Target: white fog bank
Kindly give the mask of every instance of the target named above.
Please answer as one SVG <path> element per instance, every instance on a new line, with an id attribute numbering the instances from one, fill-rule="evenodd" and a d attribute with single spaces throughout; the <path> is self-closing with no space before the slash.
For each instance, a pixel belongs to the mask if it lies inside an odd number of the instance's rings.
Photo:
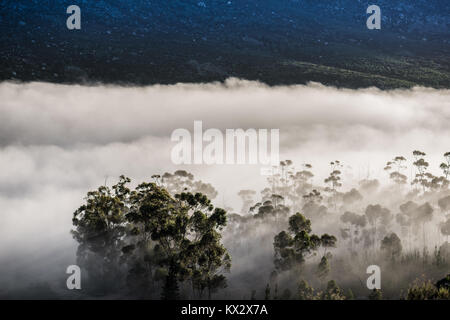
<path id="1" fill-rule="evenodd" d="M 443 153 L 450 150 L 450 91 L 419 88 L 408 90 L 381 91 L 376 89 L 355 90 L 331 88 L 320 85 L 268 87 L 260 83 L 231 79 L 224 84 L 183 84 L 167 86 L 133 87 L 61 85 L 42 83 L 17 84 L 13 83 L 0 83 L 0 271 L 12 274 L 19 272 L 15 262 L 35 261 L 36 265 L 30 269 L 58 259 L 51 253 L 63 251 L 68 262 L 74 262 L 76 246 L 69 233 L 73 211 L 80 205 L 86 192 L 105 183 L 114 183 L 121 174 L 129 176 L 136 182 L 149 181 L 152 175 L 180 169 L 191 171 L 196 177 L 214 185 L 220 194 L 215 201 L 218 206 L 229 206 L 239 211 L 241 204 L 237 195 L 238 190 L 252 188 L 259 191 L 266 178 L 260 174 L 260 167 L 247 165 L 207 165 L 176 166 L 171 161 L 170 154 L 174 143 L 170 141 L 170 135 L 176 128 L 185 128 L 192 131 L 194 120 L 202 120 L 204 128 L 231 129 L 280 129 L 280 159 L 292 159 L 297 166 L 306 163 L 313 163 L 316 183 L 321 183 L 331 161 L 338 159 L 345 164 L 344 177 L 349 183 L 365 177 L 384 179 L 383 164 L 399 154 L 410 159 L 412 151 L 417 149 L 426 152 L 432 171 L 438 172 Z"/>

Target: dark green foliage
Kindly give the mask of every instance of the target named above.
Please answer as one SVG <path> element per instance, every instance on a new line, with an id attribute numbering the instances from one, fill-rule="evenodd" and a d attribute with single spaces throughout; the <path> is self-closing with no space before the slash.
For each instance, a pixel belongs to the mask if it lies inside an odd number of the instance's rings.
<path id="1" fill-rule="evenodd" d="M 343 292 L 343 291 L 337 284 L 334 280 L 330 280 L 327 284 L 327 287 L 325 291 L 322 295 L 322 299 L 325 300 L 345 300 L 346 298 Z"/>
<path id="2" fill-rule="evenodd" d="M 436 287 L 439 289 L 445 289 L 450 291 L 450 275 L 449 273 L 446 277 L 440 280 L 436 283 Z"/>
<path id="3" fill-rule="evenodd" d="M 430 281 L 422 281 L 416 280 L 413 284 L 408 290 L 406 297 L 407 300 L 450 300 L 450 275 L 448 275 L 443 279 L 439 280 L 435 285 Z"/>
<path id="4" fill-rule="evenodd" d="M 354 300 L 355 298 L 352 290 L 350 289 L 348 289 L 347 294 L 347 300 Z"/>
<path id="5" fill-rule="evenodd" d="M 274 239 L 275 258 L 274 262 L 276 270 L 283 271 L 294 269 L 298 270 L 310 254 L 314 254 L 317 249 L 321 246 L 325 248 L 334 247 L 336 242 L 336 237 L 325 234 L 320 237 L 314 234 L 310 234 L 311 230 L 311 221 L 301 214 L 297 213 L 289 218 L 289 230 L 280 232 Z"/>
<path id="6" fill-rule="evenodd" d="M 330 271 L 330 266 L 328 260 L 326 256 L 324 256 L 322 257 L 317 269 L 317 276 L 321 279 L 322 279 L 326 278 Z"/>
<path id="7" fill-rule="evenodd" d="M 314 288 L 311 287 L 308 283 L 308 282 L 302 279 L 299 283 L 298 285 L 297 294 L 297 299 L 302 300 L 312 300 L 315 298 L 314 293 Z"/>
<path id="8" fill-rule="evenodd" d="M 97 289 L 101 291 L 111 291 L 119 285 L 121 279 L 116 276 L 120 273 L 119 261 L 124 243 L 124 238 L 126 229 L 124 225 L 125 221 L 125 216 L 129 209 L 128 202 L 130 190 L 125 186 L 131 180 L 121 176 L 119 182 L 115 185 L 111 189 L 105 186 L 101 186 L 95 191 L 88 192 L 85 204 L 81 206 L 74 212 L 73 221 L 74 228 L 72 232 L 73 237 L 79 244 L 77 252 L 77 263 L 85 269 L 88 273 L 88 277 L 92 280 L 98 282 Z"/>
<path id="9" fill-rule="evenodd" d="M 369 297 L 368 295 L 369 300 L 380 300 L 384 299 L 382 297 L 382 291 L 379 289 L 373 289 L 369 295 Z"/>
<path id="10" fill-rule="evenodd" d="M 126 282 L 131 292 L 142 297 L 154 294 L 155 282 L 164 281 L 162 296 L 166 299 L 176 299 L 178 295 L 178 282 L 189 280 L 194 291 L 201 297 L 206 289 L 209 297 L 217 290 L 226 286 L 226 277 L 222 274 L 231 268 L 231 258 L 221 243 L 221 230 L 226 224 L 226 212 L 222 209 L 214 207 L 206 196 L 200 193 L 184 192 L 173 197 L 166 189 L 156 183 L 142 183 L 132 191 L 125 186 L 130 180 L 122 176 L 120 182 L 113 187 L 113 191 L 106 187 L 100 187 L 97 191 L 88 193 L 87 203 L 74 213 L 74 237 L 80 243 L 79 256 L 94 254 L 109 268 L 113 268 L 110 276 L 120 279 L 123 272 L 119 268 L 126 269 Z M 86 260 L 80 260 L 80 265 L 87 266 Z"/>

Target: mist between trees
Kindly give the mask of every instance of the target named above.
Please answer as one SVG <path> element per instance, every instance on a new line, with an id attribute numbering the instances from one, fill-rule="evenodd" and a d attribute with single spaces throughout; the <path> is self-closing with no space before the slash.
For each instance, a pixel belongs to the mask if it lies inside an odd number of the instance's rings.
<path id="1" fill-rule="evenodd" d="M 219 195 L 211 184 L 196 180 L 192 174 L 184 170 L 152 176 L 152 182 L 139 184 L 134 190 L 128 187 L 130 179 L 122 176 L 113 187 L 103 186 L 87 194 L 86 201 L 73 215 L 73 236 L 79 244 L 77 253 L 78 263 L 85 271 L 83 283 L 87 294 L 97 296 L 116 294 L 126 297 L 161 299 L 223 298 L 246 299 L 449 299 L 450 277 L 446 277 L 450 264 L 450 151 L 443 155 L 440 175 L 435 175 L 428 170 L 429 166 L 424 151 L 412 151 L 410 162 L 405 156 L 397 156 L 387 162 L 384 169 L 390 180 L 388 185 L 382 187 L 377 179 L 362 179 L 357 187 L 346 191 L 341 169 L 345 165 L 338 160 L 330 162 L 329 175 L 321 184 L 313 184 L 314 168 L 312 164 L 304 164 L 297 168 L 292 160 L 280 161 L 280 173 L 269 177 L 261 190 L 241 190 L 242 207 L 239 215 L 230 208 L 216 208 L 210 201 Z M 382 290 L 369 290 L 366 285 L 366 267 L 376 264 L 382 269 Z M 410 165 L 416 173 L 410 182 L 404 172 Z"/>
<path id="2" fill-rule="evenodd" d="M 147 87 L 65 86 L 41 83 L 17 84 L 3 82 L 0 86 L 0 146 L 0 208 L 0 298 L 160 298 L 164 297 L 228 299 L 301 298 L 348 298 L 367 299 L 371 293 L 366 286 L 368 265 L 381 266 L 381 297 L 388 299 L 404 298 L 416 279 L 432 282 L 417 286 L 417 295 L 437 297 L 437 282 L 448 274 L 447 235 L 441 231 L 449 217 L 444 201 L 450 194 L 441 163 L 446 163 L 449 111 L 450 91 L 421 88 L 394 91 L 337 89 L 319 85 L 270 87 L 254 82 L 231 79 L 222 84 L 185 84 Z M 189 128 L 196 119 L 202 119 L 205 128 L 280 128 L 280 157 L 285 160 L 278 176 L 262 177 L 258 166 L 174 166 L 170 160 L 170 133 L 176 128 Z M 104 206 L 114 212 L 107 224 L 98 218 L 83 222 L 83 209 L 76 218 L 87 228 L 84 232 L 72 223 L 73 212 L 83 204 L 95 217 Z M 82 290 L 67 290 L 65 269 L 76 262 L 82 269 Z M 130 212 L 152 212 L 148 206 L 163 209 L 169 205 L 174 216 L 162 225 L 150 214 L 133 216 Z M 205 270 L 202 244 L 213 250 L 211 270 Z M 121 174 L 133 180 L 123 185 L 128 192 L 114 190 Z M 99 227 L 99 237 L 85 243 L 91 231 Z M 69 231 L 81 232 L 78 242 Z M 297 248 L 296 239 L 303 239 L 305 246 Z M 163 238 L 173 236 L 169 247 Z M 147 183 L 140 189 L 135 188 L 142 182 Z M 203 244 L 198 241 L 208 234 Z M 185 192 L 184 198 L 174 196 Z M 95 191 L 83 199 L 89 190 Z"/>

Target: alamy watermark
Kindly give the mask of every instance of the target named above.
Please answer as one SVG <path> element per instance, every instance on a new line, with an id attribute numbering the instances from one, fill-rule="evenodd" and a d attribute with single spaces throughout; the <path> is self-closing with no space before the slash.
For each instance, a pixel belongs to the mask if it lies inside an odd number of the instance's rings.
<path id="1" fill-rule="evenodd" d="M 66 273 L 71 275 L 67 278 L 66 283 L 66 285 L 69 290 L 73 290 L 75 289 L 80 290 L 81 288 L 81 270 L 79 266 L 77 265 L 69 265 L 66 270 Z"/>
<path id="2" fill-rule="evenodd" d="M 171 136 L 171 141 L 178 143 L 172 148 L 171 155 L 171 159 L 174 164 L 204 164 L 208 165 L 219 164 L 227 164 L 231 165 L 236 164 L 258 164 L 266 166 L 279 166 L 279 129 L 246 129 L 226 129 L 224 133 L 220 129 L 210 128 L 204 131 L 202 121 L 194 121 L 194 127 L 193 134 L 187 129 L 181 128 L 174 130 Z"/>
<path id="3" fill-rule="evenodd" d="M 381 270 L 379 266 L 375 265 L 371 265 L 367 268 L 366 273 L 371 275 L 367 278 L 366 284 L 368 289 L 373 290 L 375 289 L 380 290 L 381 288 Z"/>
<path id="4" fill-rule="evenodd" d="M 81 28 L 81 10 L 79 6 L 75 5 L 71 5 L 67 8 L 66 13 L 71 15 L 66 19 L 66 25 L 69 30 L 80 30 Z"/>
<path id="5" fill-rule="evenodd" d="M 379 6 L 375 5 L 371 5 L 367 8 L 366 12 L 367 14 L 371 14 L 368 18 L 366 22 L 366 25 L 369 30 L 375 30 L 373 29 L 380 30 L 381 28 L 381 10 Z"/>

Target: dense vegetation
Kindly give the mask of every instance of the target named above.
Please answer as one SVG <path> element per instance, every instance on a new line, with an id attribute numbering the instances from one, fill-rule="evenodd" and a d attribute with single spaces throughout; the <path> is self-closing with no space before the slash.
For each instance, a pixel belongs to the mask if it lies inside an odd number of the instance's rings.
<path id="1" fill-rule="evenodd" d="M 220 241 L 221 237 L 219 232 L 227 223 L 224 209 L 214 208 L 207 197 L 199 193 L 181 193 L 172 197 L 167 190 L 156 183 L 142 183 L 134 191 L 128 188 L 129 179 L 121 177 L 120 181 L 110 189 L 102 185 L 97 191 L 89 192 L 85 204 L 75 212 L 73 222 L 75 226 L 74 237 L 79 243 L 78 260 L 86 269 L 90 278 L 99 284 L 91 287 L 95 294 L 114 292 L 114 289 L 122 289 L 123 281 L 133 296 L 149 298 L 160 295 L 163 299 L 175 299 L 179 297 L 178 282 L 190 283 L 193 296 L 201 298 L 205 290 L 210 298 L 214 291 L 226 285 L 226 280 L 220 271 L 229 269 L 231 264 L 230 257 Z"/>
<path id="2" fill-rule="evenodd" d="M 330 173 L 321 185 L 312 184 L 313 166 L 305 163 L 299 171 L 291 160 L 281 161 L 278 173 L 268 177 L 268 186 L 261 191 L 261 201 L 255 201 L 257 193 L 253 190 L 241 190 L 238 195 L 244 200 L 240 215 L 213 206 L 211 201 L 219 195 L 212 185 L 196 180 L 192 174 L 182 170 L 153 177 L 153 182 L 140 184 L 134 190 L 129 187 L 130 179 L 123 177 L 112 187 L 103 186 L 87 194 L 86 201 L 74 214 L 74 238 L 79 242 L 78 263 L 83 268 L 89 294 L 102 296 L 116 294 L 139 298 L 187 299 L 209 297 L 259 299 L 449 299 L 450 233 L 450 152 L 445 152 L 438 176 L 432 173 L 424 152 L 414 150 L 410 165 L 416 171 L 410 182 L 405 174 L 408 164 L 407 157 L 398 156 L 386 163 L 385 170 L 391 183 L 382 187 L 377 179 L 362 179 L 357 186 L 344 191 L 343 173 L 346 167 L 339 161 L 330 162 Z M 367 266 L 379 265 L 382 272 L 382 290 L 368 290 L 365 284 Z M 237 266 L 237 272 L 231 266 L 231 257 Z M 323 234 L 312 233 L 318 229 Z"/>
<path id="3" fill-rule="evenodd" d="M 375 3 L 382 8 L 382 29 L 373 31 L 366 28 L 366 9 L 373 2 L 346 0 L 325 1 L 305 0 L 255 0 L 237 1 L 215 0 L 133 1 L 118 0 L 102 1 L 78 1 L 82 11 L 82 30 L 69 32 L 65 25 L 67 17 L 66 8 L 73 3 L 69 1 L 48 2 L 44 5 L 38 0 L 15 1 L 5 0 L 0 3 L 2 31 L 0 38 L 0 80 L 43 81 L 62 83 L 88 83 L 92 82 L 136 84 L 140 85 L 168 83 L 222 81 L 230 77 L 258 80 L 272 85 L 283 84 L 303 84 L 311 80 L 334 86 L 356 88 L 374 86 L 381 88 L 395 88 L 419 85 L 441 88 L 450 88 L 449 43 L 449 2 L 445 0 L 424 1 L 380 0 Z"/>

